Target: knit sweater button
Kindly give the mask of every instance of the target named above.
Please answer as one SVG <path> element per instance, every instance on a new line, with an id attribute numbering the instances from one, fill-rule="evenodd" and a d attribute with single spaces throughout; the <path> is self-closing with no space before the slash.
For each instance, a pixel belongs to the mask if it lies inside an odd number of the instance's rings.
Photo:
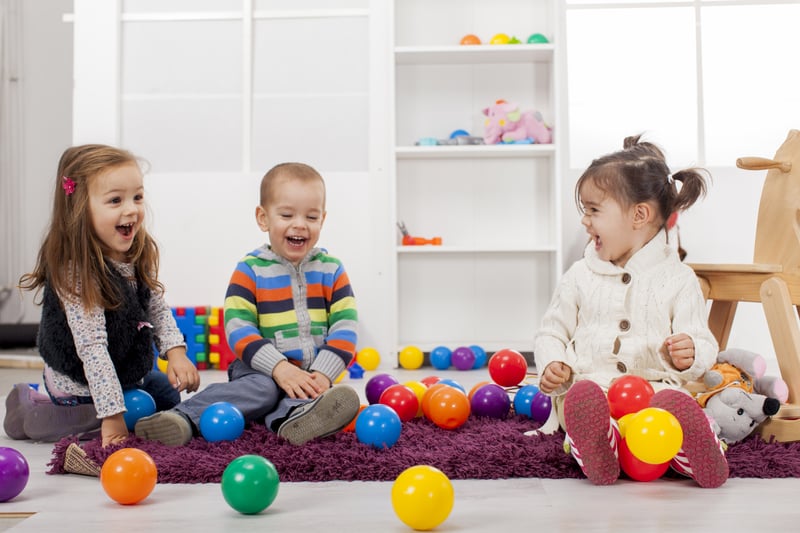
<path id="1" fill-rule="evenodd" d="M 624 320 L 620 321 L 619 326 L 621 331 L 628 331 L 630 328 L 630 322 L 627 320 Z"/>
<path id="2" fill-rule="evenodd" d="M 631 275 L 628 273 L 624 273 L 621 279 L 624 284 L 629 284 L 631 280 Z"/>
<path id="3" fill-rule="evenodd" d="M 627 367 L 624 362 L 620 361 L 621 362 L 618 362 L 616 366 L 618 371 L 621 373 L 626 373 L 627 371 Z"/>

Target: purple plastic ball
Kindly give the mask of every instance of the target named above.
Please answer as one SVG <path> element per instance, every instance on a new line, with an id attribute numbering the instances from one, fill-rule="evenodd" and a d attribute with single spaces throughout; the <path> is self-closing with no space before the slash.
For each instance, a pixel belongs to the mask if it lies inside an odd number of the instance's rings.
<path id="1" fill-rule="evenodd" d="M 530 404 L 531 416 L 532 419 L 543 424 L 548 419 L 551 409 L 551 398 L 541 392 L 537 392 L 534 396 Z"/>
<path id="2" fill-rule="evenodd" d="M 4 502 L 12 499 L 21 493 L 27 484 L 29 477 L 29 466 L 26 460 L 22 454 L 14 448 L 4 447 L 0 447 L 0 502 Z"/>
<path id="3" fill-rule="evenodd" d="M 510 411 L 511 401 L 507 392 L 501 386 L 491 383 L 482 386 L 474 392 L 471 401 L 471 411 L 473 415 L 501 419 L 506 418 Z"/>
<path id="4" fill-rule="evenodd" d="M 379 403 L 380 396 L 388 386 L 400 383 L 394 376 L 383 373 L 382 374 L 378 374 L 369 379 L 365 387 L 365 392 L 367 400 L 369 404 L 375 404 Z"/>
<path id="5" fill-rule="evenodd" d="M 475 363 L 476 358 L 475 354 L 471 348 L 464 346 L 455 349 L 451 355 L 451 362 L 454 367 L 459 370 L 471 370 Z"/>

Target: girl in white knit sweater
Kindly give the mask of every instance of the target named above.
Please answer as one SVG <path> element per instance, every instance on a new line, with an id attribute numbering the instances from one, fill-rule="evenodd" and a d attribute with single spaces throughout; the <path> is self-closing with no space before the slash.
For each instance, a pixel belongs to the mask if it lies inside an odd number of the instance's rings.
<path id="1" fill-rule="evenodd" d="M 682 448 L 671 462 L 672 468 L 695 479 L 703 487 L 717 487 L 726 481 L 729 469 L 721 447 L 706 416 L 695 400 L 681 388 L 687 383 L 698 379 L 715 363 L 719 346 L 708 327 L 705 302 L 694 272 L 679 259 L 675 246 L 668 242 L 666 227 L 669 216 L 693 205 L 706 191 L 706 179 L 700 169 L 686 169 L 671 175 L 661 149 L 637 136 L 625 138 L 623 149 L 594 160 L 576 183 L 575 195 L 590 241 L 583 255 L 562 277 L 536 337 L 534 352 L 542 392 L 552 396 L 554 413 L 565 431 L 570 449 L 588 478 L 595 484 L 613 484 L 620 476 L 619 453 L 620 436 L 605 394 L 615 379 L 629 374 L 646 379 L 655 391 L 649 406 L 663 408 L 675 415 L 683 431 Z"/>

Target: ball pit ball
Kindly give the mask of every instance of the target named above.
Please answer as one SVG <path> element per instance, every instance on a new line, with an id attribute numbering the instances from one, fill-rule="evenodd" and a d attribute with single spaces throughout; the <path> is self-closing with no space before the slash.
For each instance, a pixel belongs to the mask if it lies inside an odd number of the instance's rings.
<path id="1" fill-rule="evenodd" d="M 371 371 L 377 369 L 380 363 L 380 354 L 374 347 L 366 347 L 357 352 L 356 361 L 364 370 Z"/>
<path id="2" fill-rule="evenodd" d="M 509 44 L 510 38 L 507 34 L 503 33 L 498 33 L 493 36 L 490 41 L 490 44 L 496 45 L 499 44 Z"/>
<path id="3" fill-rule="evenodd" d="M 514 408 L 516 414 L 525 416 L 531 418 L 531 405 L 535 396 L 539 391 L 538 387 L 534 385 L 525 385 L 516 392 L 513 402 Z"/>
<path id="4" fill-rule="evenodd" d="M 441 383 L 434 383 L 428 387 L 426 391 L 423 396 L 422 405 L 422 410 L 423 414 L 426 418 L 430 419 L 430 401 L 434 393 L 441 388 L 448 387 L 448 385 Z"/>
<path id="5" fill-rule="evenodd" d="M 422 407 L 422 403 L 424 396 L 428 389 L 426 385 L 419 381 L 407 381 L 402 384 L 411 389 L 416 394 L 418 401 L 418 410 L 416 416 L 418 417 L 423 415 Z"/>
<path id="6" fill-rule="evenodd" d="M 402 384 L 397 384 L 387 387 L 381 395 L 378 403 L 388 406 L 395 410 L 402 422 L 406 422 L 416 417 L 420 406 L 417 394 L 410 388 Z"/>
<path id="7" fill-rule="evenodd" d="M 655 392 L 653 387 L 650 382 L 641 377 L 632 375 L 625 375 L 614 380 L 609 387 L 607 395 L 609 406 L 611 416 L 617 420 L 628 414 L 635 413 L 649 406 L 651 399 Z"/>
<path id="8" fill-rule="evenodd" d="M 549 41 L 546 36 L 540 33 L 534 33 L 529 36 L 527 40 L 527 44 L 541 44 L 548 43 Z"/>
<path id="9" fill-rule="evenodd" d="M 402 349 L 398 357 L 399 363 L 402 368 L 409 370 L 419 369 L 422 365 L 424 360 L 424 354 L 417 346 L 408 346 Z"/>
<path id="10" fill-rule="evenodd" d="M 620 467 L 627 476 L 633 480 L 643 482 L 648 482 L 659 478 L 669 469 L 670 461 L 660 464 L 650 464 L 640 460 L 633 455 L 628 446 L 626 439 L 621 438 L 619 444 L 619 459 Z"/>
<path id="11" fill-rule="evenodd" d="M 430 353 L 429 357 L 431 365 L 438 370 L 445 370 L 449 368 L 451 364 L 452 351 L 445 346 L 436 346 Z"/>
<path id="12" fill-rule="evenodd" d="M 471 400 L 471 407 L 473 415 L 499 419 L 506 418 L 509 413 L 511 402 L 507 392 L 497 384 L 491 383 L 478 388 L 475 392 Z"/>
<path id="13" fill-rule="evenodd" d="M 470 400 L 464 393 L 451 387 L 444 386 L 434 391 L 429 399 L 428 418 L 438 427 L 449 430 L 455 429 L 463 425 L 467 420 L 471 412 Z"/>
<path id="14" fill-rule="evenodd" d="M 625 437 L 628 447 L 633 455 L 639 460 L 652 465 L 659 465 L 670 461 L 681 448 L 683 441 L 683 431 L 677 419 L 669 412 L 660 408 L 648 407 L 636 413 L 626 425 Z"/>
<path id="15" fill-rule="evenodd" d="M 355 426 L 358 415 L 368 406 L 365 404 L 361 404 L 359 408 L 358 412 L 356 415 L 349 424 L 342 429 L 343 432 L 354 432 L 355 430 Z"/>
<path id="16" fill-rule="evenodd" d="M 451 358 L 451 362 L 454 367 L 459 370 L 471 370 L 474 366 L 476 358 L 475 354 L 472 349 L 466 346 L 461 346 L 452 351 Z"/>
<path id="17" fill-rule="evenodd" d="M 245 426 L 245 419 L 242 412 L 237 407 L 230 403 L 226 402 L 216 402 L 208 406 L 203 412 L 200 419 L 199 428 L 202 435 L 208 442 L 232 441 L 238 438 L 244 430 Z"/>
<path id="18" fill-rule="evenodd" d="M 378 449 L 390 448 L 396 443 L 400 436 L 402 428 L 402 423 L 399 416 L 391 407 L 381 404 L 373 404 L 365 408 L 358 416 L 356 420 L 355 431 L 358 441 Z"/>
<path id="19" fill-rule="evenodd" d="M 448 517 L 452 510 L 454 501 L 454 489 L 448 477 L 440 470 L 434 467 L 426 465 L 416 465 L 406 469 L 396 478 L 392 486 L 391 496 L 393 508 L 397 516 L 404 524 L 413 529 L 424 531 L 433 529 L 445 521 Z"/>
<path id="20" fill-rule="evenodd" d="M 130 505 L 138 503 L 150 495 L 157 482 L 157 470 L 156 465 L 151 456 L 144 451 L 134 448 L 123 448 L 111 454 L 106 460 L 101 468 L 100 477 L 101 485 L 108 496 L 113 500 L 122 505 Z"/>
<path id="21" fill-rule="evenodd" d="M 501 349 L 493 354 L 489 359 L 488 364 L 489 373 L 493 381 L 503 387 L 507 387 L 516 386 L 524 380 L 527 373 L 527 362 L 524 357 L 517 351 L 509 349 Z"/>
<path id="22" fill-rule="evenodd" d="M 481 41 L 479 37 L 473 34 L 466 34 L 460 41 L 460 45 L 480 45 Z"/>
<path id="23" fill-rule="evenodd" d="M 263 457 L 256 455 L 243 455 L 230 462 L 224 471 L 221 480 L 221 488 L 225 501 L 235 510 L 243 514 L 257 514 L 271 505 L 277 496 L 279 488 L 279 475 L 273 463 Z"/>
<path id="24" fill-rule="evenodd" d="M 481 346 L 477 345 L 470 345 L 469 347 L 474 353 L 476 358 L 472 369 L 479 369 L 484 367 L 487 363 L 488 357 L 486 352 Z"/>
<path id="25" fill-rule="evenodd" d="M 399 384 L 399 380 L 390 374 L 382 373 L 381 374 L 377 374 L 368 380 L 365 386 L 365 394 L 369 404 L 374 404 L 379 403 L 380 398 L 385 389 L 392 385 Z"/>
<path id="26" fill-rule="evenodd" d="M 434 384 L 439 382 L 441 378 L 437 376 L 433 375 L 429 375 L 419 381 L 427 387 L 429 387 Z"/>
<path id="27" fill-rule="evenodd" d="M 538 422 L 543 423 L 549 418 L 552 407 L 552 402 L 551 397 L 546 395 L 539 390 L 534 396 L 531 402 L 530 409 L 532 419 Z"/>
<path id="28" fill-rule="evenodd" d="M 147 391 L 136 388 L 124 391 L 123 395 L 125 406 L 127 410 L 123 415 L 128 431 L 133 431 L 136 423 L 141 418 L 153 415 L 156 411 L 156 403 L 152 396 Z"/>
<path id="29" fill-rule="evenodd" d="M 14 498 L 22 492 L 26 486 L 29 479 L 30 472 L 28 463 L 24 456 L 18 450 L 8 447 L 0 447 L 0 502 L 5 502 Z"/>

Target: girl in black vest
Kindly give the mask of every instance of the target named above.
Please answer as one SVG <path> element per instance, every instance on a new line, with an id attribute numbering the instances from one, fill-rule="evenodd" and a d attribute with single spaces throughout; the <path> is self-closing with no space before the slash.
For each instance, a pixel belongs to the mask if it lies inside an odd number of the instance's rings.
<path id="1" fill-rule="evenodd" d="M 68 435 L 85 433 L 100 428 L 103 446 L 123 441 L 128 435 L 124 391 L 139 388 L 153 396 L 157 410 L 167 410 L 180 402 L 180 391 L 196 392 L 200 379 L 195 365 L 188 359 L 182 335 L 163 296 L 163 287 L 157 279 L 159 252 L 156 244 L 144 227 L 145 209 L 143 179 L 138 160 L 130 152 L 104 145 L 84 145 L 66 149 L 59 162 L 51 221 L 34 270 L 20 278 L 20 288 L 41 293 L 42 313 L 37 343 L 45 365 L 43 374 L 46 396 L 23 384 L 16 384 L 6 400 L 5 432 L 12 438 L 54 441 Z M 166 375 L 153 367 L 155 353 L 168 361 Z"/>

